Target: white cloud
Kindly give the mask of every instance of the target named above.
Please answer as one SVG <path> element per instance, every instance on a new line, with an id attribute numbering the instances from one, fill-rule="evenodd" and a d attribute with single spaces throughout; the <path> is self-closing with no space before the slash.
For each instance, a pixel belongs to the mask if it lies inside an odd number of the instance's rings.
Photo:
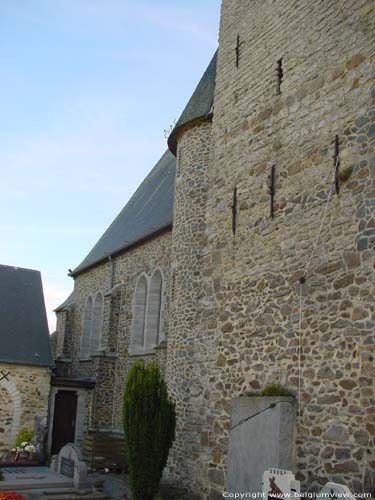
<path id="1" fill-rule="evenodd" d="M 49 327 L 50 333 L 54 332 L 56 327 L 56 316 L 53 311 L 62 303 L 63 303 L 70 293 L 70 291 L 52 285 L 45 285 L 43 289 L 44 289 L 44 295 L 46 307 L 48 323 Z"/>

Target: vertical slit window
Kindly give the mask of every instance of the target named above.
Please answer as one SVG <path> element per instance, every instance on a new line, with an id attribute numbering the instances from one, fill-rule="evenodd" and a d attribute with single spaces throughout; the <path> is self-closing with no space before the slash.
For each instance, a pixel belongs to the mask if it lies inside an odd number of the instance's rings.
<path id="1" fill-rule="evenodd" d="M 233 192 L 232 211 L 232 231 L 234 236 L 236 234 L 237 222 L 237 202 L 238 204 L 237 197 L 237 187 L 235 187 Z"/>
<path id="2" fill-rule="evenodd" d="M 239 67 L 240 53 L 240 36 L 238 33 L 237 38 L 235 51 L 236 59 L 236 65 L 237 69 Z"/>
<path id="3" fill-rule="evenodd" d="M 276 69 L 277 77 L 277 90 L 276 88 L 277 94 L 281 94 L 281 86 L 283 82 L 283 78 L 284 74 L 283 69 L 283 60 L 282 58 L 277 61 L 277 71 Z"/>

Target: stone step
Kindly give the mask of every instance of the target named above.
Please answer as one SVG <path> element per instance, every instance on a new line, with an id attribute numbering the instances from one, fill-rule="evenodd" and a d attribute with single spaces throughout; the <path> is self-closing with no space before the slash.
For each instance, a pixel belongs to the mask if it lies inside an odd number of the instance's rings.
<path id="1" fill-rule="evenodd" d="M 111 498 L 104 494 L 92 493 L 84 495 L 76 492 L 72 493 L 65 493 L 55 494 L 51 495 L 49 492 L 45 492 L 40 498 L 43 500 L 111 500 Z"/>
<path id="2" fill-rule="evenodd" d="M 10 479 L 0 482 L 0 491 L 18 491 L 39 490 L 50 487 L 53 488 L 69 488 L 73 486 L 73 481 L 64 479 L 60 480 L 56 478 L 50 479 L 49 481 L 42 477 L 38 477 L 30 479 L 26 478 L 23 480 L 10 480 Z"/>
<path id="3" fill-rule="evenodd" d="M 31 467 L 29 468 L 25 468 L 3 469 L 4 480 L 0 482 L 0 491 L 16 491 L 39 490 L 45 490 L 48 488 L 56 489 L 63 488 L 67 488 L 71 489 L 73 486 L 73 480 L 67 477 L 51 472 L 47 467 Z"/>
<path id="4" fill-rule="evenodd" d="M 85 490 L 81 490 L 65 488 L 60 488 L 56 489 L 44 489 L 28 491 L 22 491 L 18 490 L 17 492 L 27 496 L 28 500 L 111 500 L 111 498 L 103 493 L 95 493 L 90 489 Z"/>

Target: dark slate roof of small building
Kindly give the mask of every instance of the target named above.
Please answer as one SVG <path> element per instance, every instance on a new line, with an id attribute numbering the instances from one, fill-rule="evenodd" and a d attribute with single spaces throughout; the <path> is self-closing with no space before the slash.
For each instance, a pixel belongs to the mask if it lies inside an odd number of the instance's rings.
<path id="1" fill-rule="evenodd" d="M 209 116 L 212 112 L 215 88 L 217 57 L 217 50 L 189 101 L 171 133 L 168 139 L 168 145 L 171 152 L 176 156 L 177 144 L 177 136 L 182 127 L 195 120 Z"/>
<path id="2" fill-rule="evenodd" d="M 53 366 L 53 361 L 43 293 L 41 275 L 39 271 L 8 266 L 0 265 L 0 362 L 45 366 Z"/>
<path id="3" fill-rule="evenodd" d="M 67 309 L 72 305 L 74 304 L 74 292 L 73 290 L 66 300 L 55 309 L 54 312 L 59 312 Z"/>
<path id="4" fill-rule="evenodd" d="M 174 184 L 176 165 L 175 157 L 167 150 L 137 190 L 130 200 L 79 266 L 70 274 L 74 276 L 113 255 L 119 253 L 167 228 L 172 224 L 173 216 Z"/>

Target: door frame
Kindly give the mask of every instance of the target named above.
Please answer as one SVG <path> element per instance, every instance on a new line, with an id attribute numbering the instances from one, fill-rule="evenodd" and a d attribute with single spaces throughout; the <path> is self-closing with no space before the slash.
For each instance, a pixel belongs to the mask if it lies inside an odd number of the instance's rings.
<path id="1" fill-rule="evenodd" d="M 77 399 L 76 421 L 75 430 L 75 437 L 74 444 L 81 446 L 83 434 L 86 430 L 86 426 L 88 410 L 87 406 L 89 401 L 89 394 L 90 390 L 76 387 L 68 387 L 61 385 L 52 385 L 51 389 L 48 422 L 47 453 L 51 456 L 52 442 L 52 437 L 55 406 L 55 397 L 59 391 L 70 391 L 77 394 L 78 398 Z"/>
<path id="2" fill-rule="evenodd" d="M 54 408 L 55 406 L 54 418 L 52 423 L 51 454 L 54 444 L 54 440 L 58 441 L 65 441 L 68 432 L 69 436 L 68 441 L 64 442 L 60 448 L 54 450 L 54 454 L 58 454 L 61 448 L 66 444 L 75 442 L 78 404 L 78 395 L 76 391 L 68 391 L 64 389 L 61 389 L 56 392 L 54 400 Z M 68 418 L 72 417 L 72 423 L 64 421 L 64 415 L 60 414 L 58 420 L 57 418 L 56 409 L 58 397 L 59 399 L 59 410 L 61 412 L 65 404 L 69 411 Z"/>

